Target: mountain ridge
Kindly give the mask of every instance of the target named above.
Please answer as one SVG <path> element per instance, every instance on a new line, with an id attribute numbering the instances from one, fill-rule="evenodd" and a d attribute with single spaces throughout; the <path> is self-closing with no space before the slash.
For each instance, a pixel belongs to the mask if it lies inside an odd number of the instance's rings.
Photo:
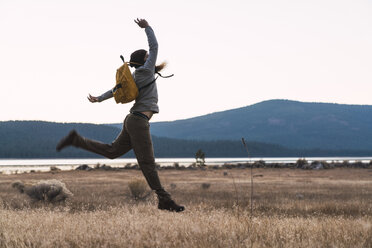
<path id="1" fill-rule="evenodd" d="M 187 119 L 165 122 L 151 122 L 151 129 L 156 157 L 193 157 L 195 152 L 199 149 L 206 151 L 207 156 L 224 157 L 245 157 L 246 153 L 242 147 L 241 140 L 243 136 L 249 144 L 251 155 L 260 157 L 307 156 L 372 156 L 372 131 L 372 105 L 352 105 L 332 103 L 309 103 L 296 101 L 276 99 L 261 102 L 247 106 L 230 110 L 221 111 Z M 9 121 L 0 123 L 0 158 L 79 157 L 96 157 L 98 156 L 78 149 L 69 148 L 61 153 L 55 153 L 55 144 L 72 129 L 76 129 L 84 136 L 109 143 L 116 137 L 122 128 L 122 124 L 61 123 L 37 121 Z M 126 155 L 132 157 L 133 153 Z"/>
<path id="2" fill-rule="evenodd" d="M 235 140 L 244 137 L 248 140 L 278 144 L 291 148 L 306 148 L 311 149 L 315 148 L 328 149 L 369 149 L 372 145 L 372 132 L 368 132 L 372 125 L 372 105 L 353 105 L 333 103 L 307 102 L 294 101 L 290 100 L 275 99 L 261 102 L 251 105 L 239 108 L 212 113 L 202 116 L 168 122 L 156 122 L 151 124 L 152 132 L 156 136 L 172 138 L 204 140 Z"/>
<path id="3" fill-rule="evenodd" d="M 119 133 L 120 129 L 111 126 L 94 124 L 70 123 L 61 123 L 37 121 L 9 121 L 5 122 L 0 122 L 0 158 L 9 158 L 13 159 L 22 158 L 95 158 L 101 156 L 79 149 L 69 147 L 58 153 L 55 149 L 57 143 L 63 137 L 72 129 L 76 129 L 80 134 L 88 138 L 97 140 L 107 143 L 111 143 Z M 207 157 L 245 157 L 248 155 L 242 145 L 241 140 L 228 140 L 206 141 L 174 139 L 162 137 L 152 136 L 154 146 L 154 150 L 156 158 L 194 157 L 197 150 L 202 149 L 205 153 Z M 357 156 L 372 156 L 372 151 L 354 150 L 291 149 L 275 144 L 256 142 L 247 140 L 247 144 L 249 151 L 251 157 L 292 157 Z M 132 151 L 127 154 L 123 157 L 135 157 Z"/>

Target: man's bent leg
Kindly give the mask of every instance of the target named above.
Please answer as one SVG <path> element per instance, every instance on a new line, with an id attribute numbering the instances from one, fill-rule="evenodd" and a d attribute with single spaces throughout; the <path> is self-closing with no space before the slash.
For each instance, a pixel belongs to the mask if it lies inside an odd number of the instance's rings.
<path id="1" fill-rule="evenodd" d="M 130 115 L 127 119 L 125 124 L 131 140 L 132 146 L 136 155 L 138 162 L 143 173 L 151 189 L 155 190 L 158 196 L 159 201 L 158 208 L 162 210 L 174 211 L 179 212 L 184 211 L 184 207 L 177 204 L 172 200 L 170 194 L 164 190 L 164 189 L 161 185 L 156 168 L 153 147 L 150 133 L 148 120 L 138 116 L 134 115 Z"/>
<path id="2" fill-rule="evenodd" d="M 147 120 L 141 117 L 134 115 L 129 115 L 126 121 L 126 128 L 130 136 L 131 143 L 140 167 L 145 177 L 148 184 L 152 190 L 155 190 L 159 198 L 163 198 L 170 199 L 170 195 L 164 189 L 161 184 L 156 168 L 153 147 L 149 128 L 149 124 Z"/>

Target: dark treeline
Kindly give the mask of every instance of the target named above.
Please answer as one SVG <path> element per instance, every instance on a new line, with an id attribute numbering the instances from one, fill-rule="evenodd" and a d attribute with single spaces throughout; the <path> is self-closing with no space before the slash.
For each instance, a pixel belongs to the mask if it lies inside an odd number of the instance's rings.
<path id="1" fill-rule="evenodd" d="M 55 152 L 55 147 L 58 141 L 72 129 L 76 129 L 81 134 L 86 137 L 104 142 L 109 144 L 119 134 L 120 130 L 112 126 L 75 123 L 67 123 L 69 124 L 35 121 L 10 121 L 8 122 L 0 122 L 0 158 L 97 158 L 101 156 L 80 149 L 72 148 L 68 148 L 59 153 Z M 205 153 L 207 157 L 246 157 L 248 156 L 240 140 L 228 140 L 208 141 L 190 140 L 172 139 L 153 136 L 154 149 L 156 157 L 194 157 L 197 150 L 202 149 Z M 256 142 L 247 142 L 248 147 L 251 157 L 299 157 L 322 156 L 372 156 L 372 151 L 344 150 L 297 149 L 290 149 L 279 145 Z M 123 157 L 134 157 L 133 152 L 130 152 Z"/>

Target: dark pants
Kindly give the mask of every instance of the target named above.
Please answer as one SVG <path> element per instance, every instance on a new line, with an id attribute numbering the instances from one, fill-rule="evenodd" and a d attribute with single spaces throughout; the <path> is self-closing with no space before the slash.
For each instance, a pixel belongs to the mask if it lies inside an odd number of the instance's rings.
<path id="1" fill-rule="evenodd" d="M 108 158 L 113 159 L 121 156 L 133 149 L 137 159 L 139 166 L 143 173 L 150 188 L 156 191 L 160 199 L 164 199 L 165 200 L 170 199 L 170 195 L 164 190 L 160 182 L 156 168 L 153 148 L 150 131 L 150 126 L 148 120 L 140 116 L 132 114 L 128 114 L 124 121 L 123 129 L 116 139 L 110 144 L 105 144 L 101 142 L 88 139 L 79 135 L 73 142 L 74 146 L 96 153 Z"/>

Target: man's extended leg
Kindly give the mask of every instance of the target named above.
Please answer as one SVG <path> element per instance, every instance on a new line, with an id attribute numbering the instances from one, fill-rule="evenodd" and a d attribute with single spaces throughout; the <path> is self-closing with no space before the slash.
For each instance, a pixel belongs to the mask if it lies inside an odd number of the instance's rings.
<path id="1" fill-rule="evenodd" d="M 56 148 L 58 152 L 59 151 L 68 146 L 72 145 L 76 147 L 84 149 L 101 155 L 108 158 L 112 159 L 120 156 L 128 152 L 131 148 L 130 138 L 124 127 L 123 127 L 122 131 L 117 137 L 111 144 L 107 144 L 97 141 L 85 138 L 80 135 L 74 130 L 72 131 L 58 143 Z"/>

